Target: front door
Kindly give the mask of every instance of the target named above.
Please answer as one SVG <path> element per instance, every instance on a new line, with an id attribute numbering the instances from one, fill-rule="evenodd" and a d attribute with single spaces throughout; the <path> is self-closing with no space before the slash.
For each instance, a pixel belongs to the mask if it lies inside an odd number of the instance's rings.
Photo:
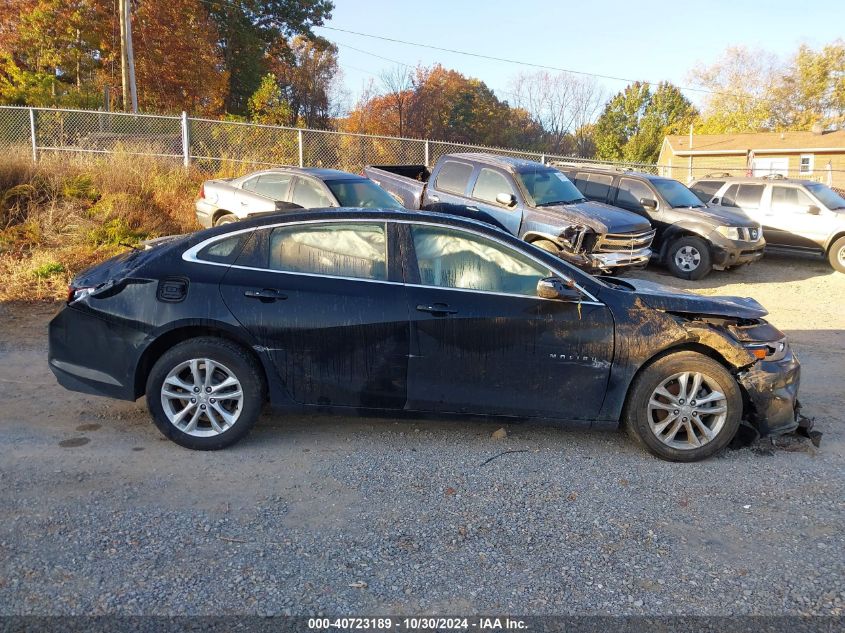
<path id="1" fill-rule="evenodd" d="M 825 211 L 802 188 L 795 186 L 773 184 L 763 215 L 764 237 L 769 245 L 795 248 L 819 250 L 829 233 Z"/>
<path id="2" fill-rule="evenodd" d="M 411 325 L 411 353 L 408 372 L 408 408 L 429 411 L 550 417 L 577 420 L 590 420 L 598 414 L 605 392 L 613 351 L 613 325 L 608 309 L 597 302 L 569 302 L 537 298 L 536 282 L 555 273 L 545 265 L 511 246 L 464 230 L 426 225 L 403 225 L 405 232 L 407 296 Z"/>
<path id="3" fill-rule="evenodd" d="M 224 277 L 220 287 L 225 302 L 239 322 L 250 331 L 259 343 L 258 352 L 269 355 L 293 401 L 305 404 L 400 409 L 405 405 L 409 327 L 402 281 L 393 281 L 385 223 L 332 222 L 291 225 L 257 231 L 252 248 L 246 249 Z"/>

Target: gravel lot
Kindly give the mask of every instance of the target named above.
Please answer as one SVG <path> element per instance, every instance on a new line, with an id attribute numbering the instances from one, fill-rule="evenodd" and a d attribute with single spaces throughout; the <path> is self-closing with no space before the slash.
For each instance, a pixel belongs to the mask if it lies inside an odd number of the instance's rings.
<path id="1" fill-rule="evenodd" d="M 149 420 L 143 403 L 118 403 L 63 391 L 47 370 L 45 326 L 56 306 L 0 304 L 0 400 L 4 403 L 0 420 L 0 614 L 420 614 L 424 613 L 603 614 L 845 614 L 845 448 L 844 415 L 845 278 L 819 261 L 768 257 L 757 265 L 683 284 L 656 269 L 644 276 L 711 294 L 753 295 L 771 310 L 771 320 L 790 335 L 805 368 L 801 400 L 824 436 L 819 450 L 803 439 L 767 440 L 698 464 L 666 464 L 638 450 L 619 433 L 569 432 L 534 424 L 506 425 L 506 439 L 490 438 L 501 424 L 332 417 L 290 419 L 267 414 L 249 439 L 222 453 L 194 453 L 162 439 Z"/>

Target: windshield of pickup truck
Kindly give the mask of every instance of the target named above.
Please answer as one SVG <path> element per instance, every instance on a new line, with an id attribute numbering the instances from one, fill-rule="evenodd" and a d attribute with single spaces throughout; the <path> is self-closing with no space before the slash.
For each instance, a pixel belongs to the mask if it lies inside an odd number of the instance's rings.
<path id="1" fill-rule="evenodd" d="M 701 208 L 706 206 L 693 192 L 684 185 L 676 180 L 662 179 L 650 181 L 666 201 L 673 208 L 682 208 L 686 207 Z"/>
<path id="2" fill-rule="evenodd" d="M 584 197 L 571 181 L 560 172 L 552 169 L 538 170 L 518 173 L 518 177 L 527 193 L 533 206 L 539 207 L 560 204 L 570 204 L 585 201 Z"/>
<path id="3" fill-rule="evenodd" d="M 363 179 L 359 180 L 344 179 L 344 180 L 327 181 L 325 183 L 337 199 L 340 206 L 345 207 L 391 209 L 403 209 L 402 205 L 383 189 L 370 180 Z"/>
<path id="4" fill-rule="evenodd" d="M 806 187 L 828 210 L 838 210 L 845 209 L 845 199 L 835 191 L 825 185 L 818 183 L 805 185 Z"/>

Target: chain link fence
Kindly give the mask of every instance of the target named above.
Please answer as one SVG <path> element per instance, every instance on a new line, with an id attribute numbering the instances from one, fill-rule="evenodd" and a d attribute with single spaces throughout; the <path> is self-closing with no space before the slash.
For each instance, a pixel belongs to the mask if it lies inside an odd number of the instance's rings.
<path id="1" fill-rule="evenodd" d="M 257 167 L 292 165 L 331 168 L 358 173 L 368 164 L 424 164 L 431 167 L 443 154 L 466 152 L 486 152 L 546 163 L 602 163 L 583 158 L 551 155 L 515 149 L 447 142 L 286 127 L 189 117 L 120 113 L 80 110 L 0 106 L 0 150 L 18 149 L 30 152 L 36 161 L 40 155 L 60 152 L 93 154 L 124 153 L 168 158 L 209 171 L 216 171 L 225 165 L 234 171 L 244 172 Z M 614 167 L 657 173 L 658 167 L 652 164 L 613 163 Z"/>

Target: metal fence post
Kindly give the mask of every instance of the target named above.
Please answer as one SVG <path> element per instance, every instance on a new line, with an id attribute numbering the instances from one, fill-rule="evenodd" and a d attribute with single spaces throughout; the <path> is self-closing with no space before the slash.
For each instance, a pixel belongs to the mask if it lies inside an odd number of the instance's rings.
<path id="1" fill-rule="evenodd" d="M 541 164 L 545 165 L 546 161 L 546 158 L 545 154 L 541 154 Z"/>
<path id="2" fill-rule="evenodd" d="M 29 110 L 29 116 L 31 132 L 32 158 L 34 163 L 38 161 L 37 146 L 36 123 L 35 117 L 35 113 L 34 109 L 30 107 Z"/>
<path id="3" fill-rule="evenodd" d="M 181 115 L 181 131 L 183 154 L 183 164 L 185 168 L 190 168 L 190 144 L 189 121 L 187 114 L 184 110 Z"/>
<path id="4" fill-rule="evenodd" d="M 304 158 L 303 135 L 303 130 L 299 128 L 298 133 L 298 150 L 299 164 L 300 168 L 304 167 Z"/>
<path id="5" fill-rule="evenodd" d="M 424 155 L 425 159 L 424 162 L 427 167 L 428 167 L 430 158 L 429 141 L 425 139 L 424 148 Z"/>

